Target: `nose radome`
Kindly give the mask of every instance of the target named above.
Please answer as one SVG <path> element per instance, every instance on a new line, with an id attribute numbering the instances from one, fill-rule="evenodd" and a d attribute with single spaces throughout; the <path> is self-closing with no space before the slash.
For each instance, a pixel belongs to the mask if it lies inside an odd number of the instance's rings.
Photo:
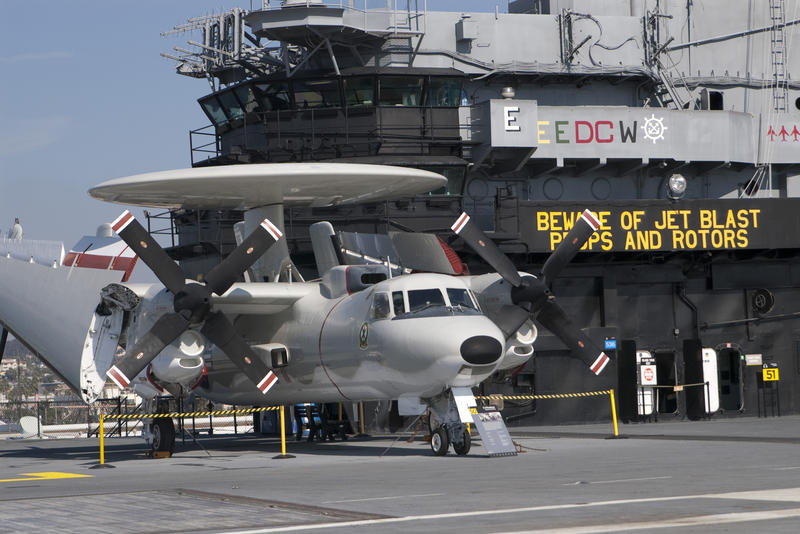
<path id="1" fill-rule="evenodd" d="M 498 340 L 489 336 L 474 336 L 465 340 L 461 345 L 460 350 L 462 358 L 469 363 L 476 365 L 482 365 L 494 363 L 501 357 L 502 351 L 502 346 Z"/>

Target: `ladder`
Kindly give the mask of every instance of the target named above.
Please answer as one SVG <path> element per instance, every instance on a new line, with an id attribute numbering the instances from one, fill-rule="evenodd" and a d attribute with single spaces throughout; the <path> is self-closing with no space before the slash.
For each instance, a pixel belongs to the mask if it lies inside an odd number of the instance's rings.
<path id="1" fill-rule="evenodd" d="M 773 103 L 774 111 L 779 112 L 787 112 L 788 90 L 786 80 L 786 57 L 785 34 L 784 26 L 786 21 L 785 16 L 785 0 L 770 0 L 769 5 L 771 26 L 771 52 L 773 71 L 773 78 L 772 82 L 773 94 Z"/>
<path id="2" fill-rule="evenodd" d="M 684 83 L 676 84 L 669 72 L 669 68 L 665 68 L 659 57 L 655 61 L 656 86 L 655 97 L 663 107 L 676 110 L 682 110 L 687 108 L 687 104 L 690 104 L 687 109 L 692 109 L 693 94 Z"/>

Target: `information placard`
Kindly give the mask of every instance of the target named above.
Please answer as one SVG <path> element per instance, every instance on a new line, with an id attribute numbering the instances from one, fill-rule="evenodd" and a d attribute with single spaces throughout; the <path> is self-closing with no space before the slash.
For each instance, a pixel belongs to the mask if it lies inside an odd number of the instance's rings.
<path id="1" fill-rule="evenodd" d="M 480 434 L 483 446 L 490 457 L 497 456 L 513 456 L 517 455 L 517 451 L 500 413 L 496 409 L 494 406 L 479 406 L 473 409 L 473 420 Z"/>

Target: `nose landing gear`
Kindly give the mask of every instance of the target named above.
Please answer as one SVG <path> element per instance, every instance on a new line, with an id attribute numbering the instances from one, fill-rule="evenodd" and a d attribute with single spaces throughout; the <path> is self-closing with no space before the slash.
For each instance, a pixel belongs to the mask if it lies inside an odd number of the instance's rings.
<path id="1" fill-rule="evenodd" d="M 446 392 L 428 401 L 430 411 L 429 420 L 429 427 L 431 438 L 431 448 L 434 456 L 444 456 L 448 453 L 448 449 L 452 445 L 454 452 L 458 455 L 467 455 L 471 447 L 471 437 L 466 424 L 462 422 L 451 390 L 447 390 Z"/>
<path id="2" fill-rule="evenodd" d="M 447 454 L 450 443 L 448 433 L 444 426 L 439 426 L 431 435 L 430 445 L 435 456 L 443 456 Z"/>

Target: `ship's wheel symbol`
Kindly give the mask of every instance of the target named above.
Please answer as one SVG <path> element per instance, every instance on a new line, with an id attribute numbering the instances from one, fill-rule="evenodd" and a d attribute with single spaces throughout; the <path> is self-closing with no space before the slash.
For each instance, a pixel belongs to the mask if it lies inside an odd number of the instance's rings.
<path id="1" fill-rule="evenodd" d="M 649 118 L 645 118 L 645 123 L 642 127 L 645 133 L 645 139 L 651 139 L 655 145 L 657 139 L 664 139 L 664 131 L 668 129 L 667 127 L 663 125 L 663 118 L 656 118 L 654 114 Z"/>

